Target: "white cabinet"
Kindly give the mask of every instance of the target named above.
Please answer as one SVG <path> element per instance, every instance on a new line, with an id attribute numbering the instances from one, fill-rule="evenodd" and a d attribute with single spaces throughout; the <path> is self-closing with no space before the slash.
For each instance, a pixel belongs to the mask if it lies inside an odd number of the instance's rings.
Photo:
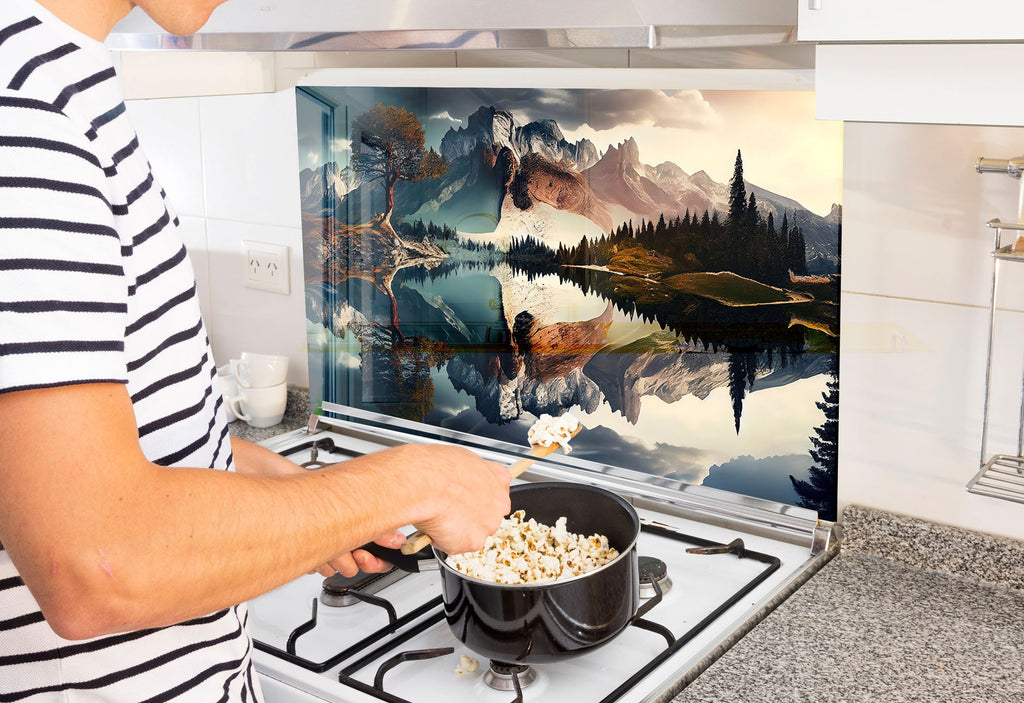
<path id="1" fill-rule="evenodd" d="M 1024 3 L 1020 0 L 986 0 L 968 5 L 960 0 L 798 0 L 798 40 L 816 43 L 815 81 L 818 119 L 860 121 L 1024 126 L 1024 93 L 1016 89 L 1024 62 Z"/>
<path id="2" fill-rule="evenodd" d="M 1019 0 L 986 0 L 970 3 L 957 0 L 822 0 L 798 0 L 798 40 L 803 41 L 832 42 L 839 41 L 887 42 L 892 41 L 1011 41 L 1024 40 L 1024 3 Z"/>
<path id="3" fill-rule="evenodd" d="M 818 119 L 857 121 L 1024 126 L 1024 93 L 1017 89 L 1024 60 L 1024 3 L 1020 0 L 985 0 L 970 4 L 957 0 L 798 0 L 798 40 L 817 43 L 815 74 Z"/>
<path id="4" fill-rule="evenodd" d="M 816 114 L 817 118 L 849 121 L 1024 126 L 1024 91 L 1019 90 L 1021 72 L 1024 67 L 1024 43 L 999 43 L 919 44 L 893 43 L 889 44 L 819 44 L 816 48 L 815 84 L 816 96 Z"/>

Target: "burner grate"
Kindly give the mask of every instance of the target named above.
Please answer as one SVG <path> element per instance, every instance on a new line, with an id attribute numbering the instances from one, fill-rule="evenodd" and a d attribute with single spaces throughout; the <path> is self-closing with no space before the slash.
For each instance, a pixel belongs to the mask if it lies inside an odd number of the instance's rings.
<path id="1" fill-rule="evenodd" d="M 442 598 L 438 596 L 400 618 L 393 618 L 389 624 L 323 662 L 313 662 L 294 653 L 294 639 L 315 627 L 317 601 L 313 601 L 312 619 L 298 628 L 289 639 L 291 651 L 285 651 L 257 640 L 254 645 L 259 649 L 314 672 L 322 673 L 344 663 L 337 680 L 342 684 L 387 703 L 415 703 L 383 690 L 383 675 L 390 669 L 404 662 L 442 656 L 451 652 L 436 650 L 400 650 L 402 645 L 444 620 Z M 639 629 L 660 635 L 665 639 L 667 646 L 598 702 L 613 703 L 644 679 L 780 568 L 781 560 L 777 557 L 732 544 L 726 545 L 651 524 L 643 524 L 640 529 L 651 534 L 692 545 L 712 558 L 727 558 L 751 560 L 763 564 L 763 568 L 750 580 L 724 599 L 700 621 L 678 636 L 662 625 L 641 618 L 661 599 L 661 584 L 653 577 L 647 579 L 656 596 L 641 605 L 637 616 L 631 624 Z M 384 663 L 378 668 L 373 685 L 355 678 L 356 673 L 383 657 Z M 522 700 L 522 692 L 517 690 L 518 700 Z"/>
<path id="2" fill-rule="evenodd" d="M 378 629 L 339 653 L 321 662 L 316 662 L 300 656 L 291 651 L 286 651 L 254 638 L 254 647 L 260 650 L 308 670 L 317 673 L 323 673 L 338 665 L 416 620 L 425 614 L 440 607 L 443 601 L 441 596 L 437 596 L 405 615 L 390 621 L 388 625 Z M 317 623 L 317 608 L 318 602 L 315 598 L 312 602 L 311 619 L 294 630 L 288 638 L 292 650 L 298 637 L 314 629 Z M 431 616 L 432 624 L 443 619 L 443 613 Z"/>

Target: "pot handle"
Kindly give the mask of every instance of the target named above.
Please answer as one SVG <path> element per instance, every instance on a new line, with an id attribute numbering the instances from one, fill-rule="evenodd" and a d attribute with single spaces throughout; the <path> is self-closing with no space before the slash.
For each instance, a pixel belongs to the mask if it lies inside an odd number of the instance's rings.
<path id="1" fill-rule="evenodd" d="M 401 570 L 413 573 L 418 573 L 422 571 L 431 571 L 439 569 L 439 565 L 429 544 L 416 553 L 406 554 L 399 549 L 390 549 L 371 542 L 358 548 L 390 563 Z"/>

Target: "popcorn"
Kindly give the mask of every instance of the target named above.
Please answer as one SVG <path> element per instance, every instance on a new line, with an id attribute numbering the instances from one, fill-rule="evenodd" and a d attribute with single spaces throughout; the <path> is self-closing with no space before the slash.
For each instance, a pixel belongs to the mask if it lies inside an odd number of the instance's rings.
<path id="1" fill-rule="evenodd" d="M 535 445 L 549 447 L 556 443 L 560 445 L 567 455 L 571 450 L 569 444 L 572 434 L 580 425 L 580 421 L 568 412 L 556 418 L 546 413 L 541 415 L 528 432 L 528 439 L 531 446 Z"/>
<path id="2" fill-rule="evenodd" d="M 617 550 L 609 546 L 607 536 L 595 534 L 588 537 L 567 532 L 567 518 L 561 516 L 552 527 L 538 523 L 532 518 L 527 521 L 522 509 L 503 519 L 497 533 L 488 537 L 482 550 L 447 556 L 446 563 L 459 572 L 472 577 L 503 584 L 532 583 L 565 579 L 584 574 L 612 561 L 618 556 Z"/>
<path id="3" fill-rule="evenodd" d="M 479 661 L 464 654 L 460 656 L 460 662 L 458 667 L 454 670 L 457 675 L 463 675 L 467 673 L 471 673 L 476 672 L 479 666 Z"/>

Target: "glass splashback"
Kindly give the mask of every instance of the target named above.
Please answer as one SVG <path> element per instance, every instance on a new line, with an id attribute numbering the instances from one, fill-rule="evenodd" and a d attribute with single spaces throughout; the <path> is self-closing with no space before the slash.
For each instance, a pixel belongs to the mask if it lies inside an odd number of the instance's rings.
<path id="1" fill-rule="evenodd" d="M 829 520 L 835 518 L 842 136 L 840 124 L 815 120 L 813 92 L 784 91 L 316 86 L 296 89 L 311 395 L 315 406 L 324 401 L 409 422 L 426 433 L 464 433 L 526 446 L 527 430 L 542 413 L 574 412 L 586 428 L 573 442 L 572 457 L 810 508 Z"/>

